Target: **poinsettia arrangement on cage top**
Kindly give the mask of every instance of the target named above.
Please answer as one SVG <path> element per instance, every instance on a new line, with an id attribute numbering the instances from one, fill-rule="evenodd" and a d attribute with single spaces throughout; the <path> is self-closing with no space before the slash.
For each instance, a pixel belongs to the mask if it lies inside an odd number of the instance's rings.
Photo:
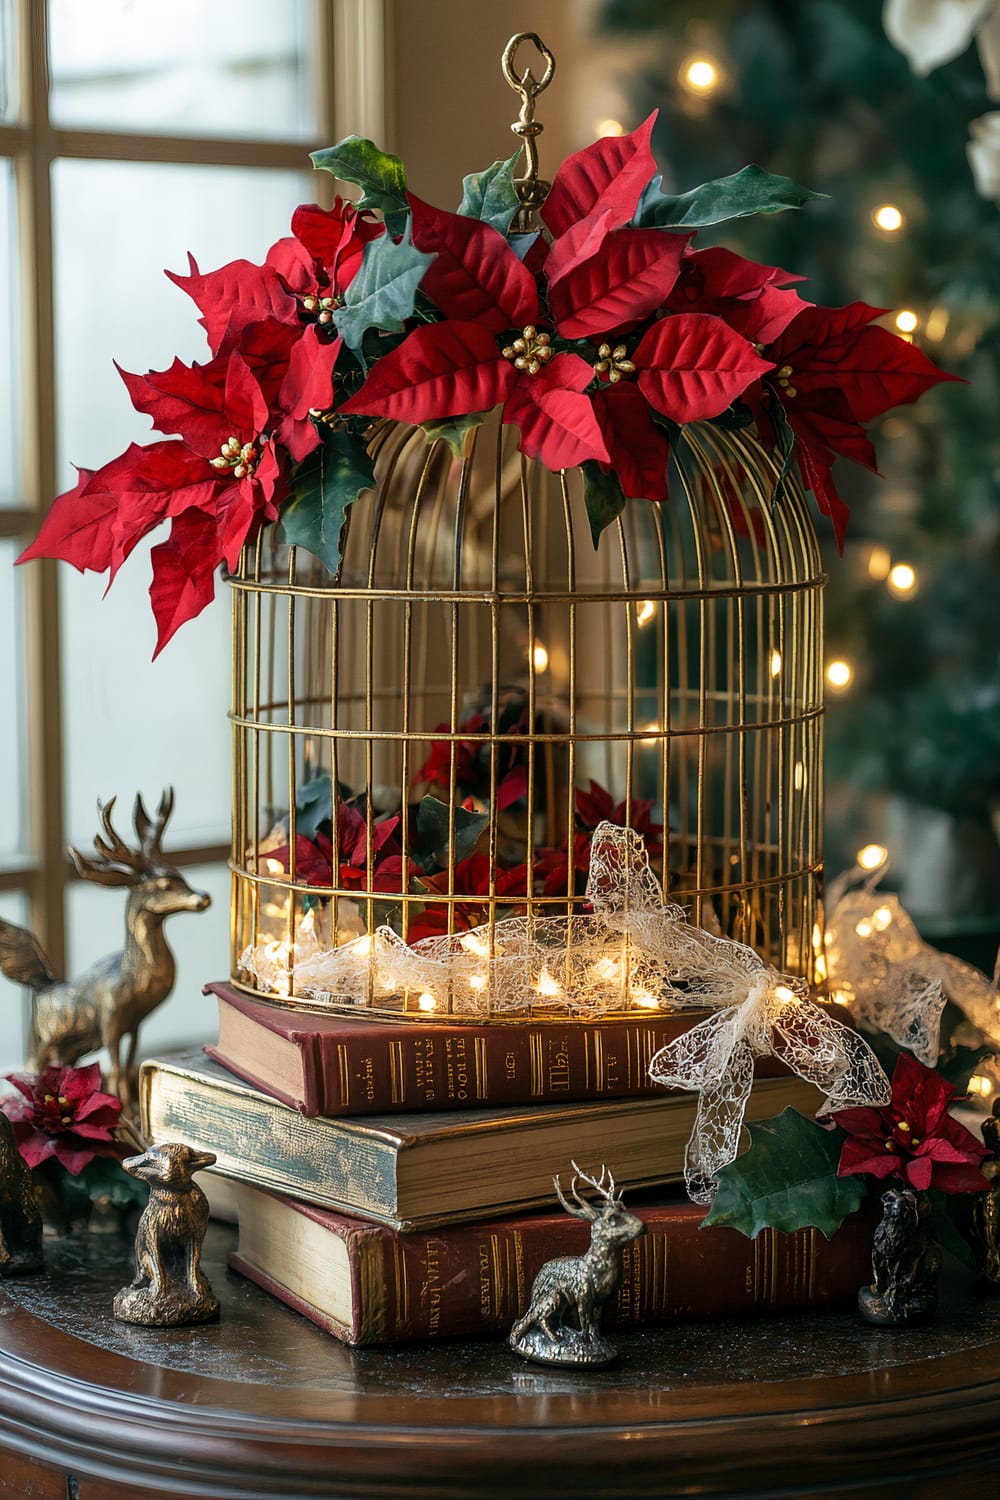
<path id="1" fill-rule="evenodd" d="M 113 577 L 142 537 L 169 521 L 169 535 L 152 549 L 151 601 L 158 628 L 158 650 L 213 598 L 215 569 L 236 567 L 241 550 L 266 524 L 278 522 L 283 540 L 314 552 L 335 573 L 345 510 L 374 477 L 365 438 L 374 417 L 422 424 L 454 440 L 495 406 L 519 430 L 521 451 L 554 470 L 581 465 L 594 541 L 628 501 L 665 501 L 671 436 L 679 426 L 698 421 L 752 424 L 784 473 L 793 462 L 842 543 L 848 512 L 831 475 L 837 455 L 877 470 L 866 423 L 947 378 L 917 347 L 877 324 L 883 310 L 858 302 L 832 309 L 807 302 L 794 287 L 802 278 L 719 247 L 694 248 L 696 230 L 745 216 L 801 206 L 816 195 L 755 166 L 679 195 L 663 193 L 650 145 L 655 113 L 630 134 L 600 139 L 570 157 L 556 173 L 535 234 L 514 233 L 516 156 L 466 178 L 458 212 L 436 209 L 407 191 L 403 163 L 356 136 L 312 156 L 315 164 L 363 190 L 358 204 L 302 205 L 261 266 L 241 259 L 211 273 L 167 274 L 196 301 L 212 358 L 142 375 L 120 372 L 133 403 L 165 438 L 137 445 L 97 470 L 81 469 L 74 487 L 57 498 L 36 539 L 18 561 L 51 556 Z"/>

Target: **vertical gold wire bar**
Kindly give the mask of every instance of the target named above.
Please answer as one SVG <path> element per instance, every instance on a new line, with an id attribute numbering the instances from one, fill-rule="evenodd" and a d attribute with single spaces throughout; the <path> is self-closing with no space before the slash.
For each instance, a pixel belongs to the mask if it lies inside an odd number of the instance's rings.
<path id="1" fill-rule="evenodd" d="M 574 861 L 573 846 L 575 816 L 576 752 L 578 728 L 577 719 L 577 608 L 576 600 L 577 576 L 575 541 L 569 490 L 565 471 L 560 471 L 559 478 L 567 540 L 567 644 L 568 666 L 567 695 L 567 828 L 568 864 L 567 896 L 569 913 L 575 913 L 576 909 L 573 865 Z"/>
<path id="2" fill-rule="evenodd" d="M 534 551 L 533 504 L 536 497 L 529 489 L 523 462 L 521 468 L 521 520 L 524 542 L 525 576 L 524 580 L 527 603 L 527 680 L 528 686 L 526 834 L 525 860 L 527 872 L 526 889 L 531 893 L 535 854 L 535 839 L 534 835 L 537 690 L 535 662 L 536 630 L 534 595 L 536 586 L 532 560 Z M 491 907 L 490 920 L 491 956 L 493 952 L 493 910 Z M 552 672 L 552 660 L 550 655 L 548 670 Z"/>
<path id="3" fill-rule="evenodd" d="M 340 690 L 339 677 L 340 629 L 341 601 L 335 597 L 331 600 L 329 679 L 330 705 L 331 844 L 332 852 L 331 885 L 339 889 L 339 784 L 340 780 L 339 749 L 340 721 L 339 710 Z M 331 900 L 331 940 L 334 947 L 339 946 L 341 929 L 340 898 L 335 895 Z"/>
<path id="4" fill-rule="evenodd" d="M 632 596 L 632 582 L 624 527 L 620 516 L 616 524 L 621 567 L 621 591 L 624 597 L 625 627 L 625 729 L 627 734 L 624 794 L 626 826 L 632 827 L 633 819 L 633 791 L 635 740 L 635 690 L 637 671 L 635 644 L 635 602 Z M 610 656 L 617 631 L 613 631 L 605 647 Z M 608 786 L 613 796 L 615 788 Z"/>
<path id="5" fill-rule="evenodd" d="M 499 836 L 499 821 L 497 809 L 498 763 L 500 644 L 501 621 L 500 570 L 501 513 L 504 496 L 503 484 L 504 468 L 504 438 L 506 430 L 502 423 L 498 423 L 495 463 L 495 502 L 492 522 L 490 564 L 490 611 L 491 629 L 490 652 L 490 718 L 488 727 L 490 764 L 488 805 L 489 811 L 488 848 L 489 868 L 488 905 L 492 947 L 495 922 L 496 878 Z"/>
<path id="6" fill-rule="evenodd" d="M 288 612 L 287 635 L 287 700 L 288 722 L 287 736 L 289 833 L 289 881 L 293 887 L 298 878 L 296 851 L 297 829 L 296 744 L 296 667 L 295 636 L 296 610 L 296 548 L 290 546 L 288 564 Z M 293 974 L 296 912 L 300 903 L 300 895 L 290 889 L 287 903 L 286 940 L 288 947 L 288 982 L 286 992 L 290 998 L 294 993 Z"/>
<path id="7" fill-rule="evenodd" d="M 684 481 L 684 489 L 691 519 L 695 556 L 699 629 L 698 650 L 699 683 L 698 688 L 698 721 L 696 759 L 696 789 L 697 793 L 695 833 L 695 893 L 693 907 L 693 921 L 700 926 L 703 920 L 703 902 L 701 893 L 705 884 L 705 837 L 706 819 L 705 796 L 706 772 L 706 650 L 705 646 L 707 613 L 705 596 L 708 580 L 705 562 L 705 538 L 702 531 L 702 519 L 696 496 L 684 471 L 680 468 Z M 688 438 L 688 449 L 697 459 L 697 453 L 692 450 Z"/>
<path id="8" fill-rule="evenodd" d="M 236 977 L 238 958 L 242 949 L 241 932 L 245 931 L 245 914 L 242 901 L 249 882 L 240 882 L 237 876 L 238 850 L 246 849 L 246 838 L 243 823 L 243 810 L 245 803 L 245 729 L 241 721 L 245 721 L 245 677 L 241 669 L 245 661 L 245 594 L 233 586 L 231 602 L 232 626 L 231 755 L 231 848 L 229 865 L 230 871 L 230 975 Z M 244 553 L 238 575 L 242 573 Z"/>
<path id="9" fill-rule="evenodd" d="M 249 857 L 245 854 L 244 859 L 251 863 L 256 878 L 252 887 L 253 913 L 251 940 L 255 948 L 260 943 L 260 813 L 261 711 L 261 671 L 262 665 L 261 614 L 262 596 L 260 586 L 261 578 L 262 538 L 260 533 L 255 541 L 253 576 L 255 586 L 252 595 L 253 644 L 252 720 L 254 725 L 252 775 L 253 834 L 252 853 Z"/>
<path id="10" fill-rule="evenodd" d="M 660 620 L 657 629 L 657 649 L 656 682 L 657 702 L 656 721 L 660 727 L 657 739 L 657 748 L 660 796 L 662 807 L 661 817 L 663 825 L 662 882 L 666 900 L 670 885 L 669 870 L 670 816 L 671 722 L 669 653 L 671 634 L 671 612 L 673 605 L 669 565 L 664 536 L 665 517 L 663 504 L 658 502 L 652 512 L 660 581 L 661 601 L 659 605 Z"/>

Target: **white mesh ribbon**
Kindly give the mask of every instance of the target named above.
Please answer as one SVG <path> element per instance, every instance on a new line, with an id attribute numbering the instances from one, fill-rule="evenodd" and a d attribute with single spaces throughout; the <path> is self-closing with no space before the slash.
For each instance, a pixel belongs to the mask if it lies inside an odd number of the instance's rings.
<path id="1" fill-rule="evenodd" d="M 934 1066 L 938 1058 L 941 1015 L 949 998 L 988 1039 L 1000 1044 L 1000 1004 L 996 984 L 977 969 L 953 956 L 936 950 L 923 941 L 910 917 L 896 897 L 875 890 L 887 867 L 884 862 L 858 887 L 851 889 L 854 872 L 839 877 L 830 886 L 825 938 L 827 973 L 831 993 L 848 1006 L 856 1023 L 863 1028 L 883 1031 L 927 1066 Z"/>

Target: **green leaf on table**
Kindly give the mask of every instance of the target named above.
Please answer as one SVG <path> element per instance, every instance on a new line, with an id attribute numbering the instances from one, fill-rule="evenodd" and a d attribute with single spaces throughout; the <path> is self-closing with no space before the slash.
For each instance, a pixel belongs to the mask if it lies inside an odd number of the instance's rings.
<path id="1" fill-rule="evenodd" d="M 348 508 L 362 491 L 374 485 L 374 474 L 372 462 L 363 443 L 349 432 L 323 428 L 321 444 L 296 467 L 291 478 L 291 498 L 282 509 L 279 520 L 281 540 L 289 545 L 301 546 L 324 562 L 331 574 L 336 576 L 341 562 L 341 540 Z"/>
<path id="2" fill-rule="evenodd" d="M 521 154 L 520 148 L 506 161 L 497 161 L 483 171 L 466 175 L 463 180 L 463 197 L 458 211 L 461 215 L 479 219 L 506 235 L 514 212 L 519 208 L 519 199 L 513 181 L 513 170 Z"/>
<path id="3" fill-rule="evenodd" d="M 483 830 L 489 825 L 488 813 L 478 813 L 459 807 L 453 808 L 431 795 L 425 795 L 418 806 L 416 822 L 417 846 L 413 852 L 415 860 L 428 872 L 432 866 L 446 867 L 452 858 L 450 847 L 451 830 L 454 826 L 454 863 L 458 863 L 471 854 Z"/>
<path id="4" fill-rule="evenodd" d="M 381 210 L 387 217 L 408 213 L 405 167 L 400 159 L 382 151 L 369 139 L 356 135 L 349 135 L 332 147 L 310 153 L 315 169 L 328 171 L 341 180 L 361 187 L 362 195 L 358 208 Z"/>
<path id="5" fill-rule="evenodd" d="M 434 255 L 416 250 L 411 241 L 411 227 L 408 223 L 398 243 L 384 237 L 367 243 L 359 270 L 345 291 L 343 305 L 333 313 L 335 325 L 347 345 L 364 364 L 363 337 L 370 327 L 393 333 L 402 331 L 405 320 L 413 315 L 416 292 Z"/>
<path id="6" fill-rule="evenodd" d="M 481 424 L 486 416 L 485 412 L 462 415 L 439 420 L 430 420 L 420 423 L 429 443 L 439 440 L 446 442 L 456 457 L 462 458 L 469 432 Z"/>
<path id="7" fill-rule="evenodd" d="M 584 499 L 594 545 L 596 550 L 602 532 L 618 518 L 627 503 L 619 481 L 613 472 L 605 474 L 595 460 L 586 460 L 582 466 L 584 482 Z"/>
<path id="8" fill-rule="evenodd" d="M 733 175 L 713 180 L 681 194 L 669 195 L 661 191 L 661 176 L 654 177 L 640 199 L 634 222 L 641 227 L 700 228 L 756 214 L 771 214 L 788 209 L 800 208 L 810 201 L 829 196 L 803 188 L 790 179 L 770 173 L 752 163 Z"/>
<path id="9" fill-rule="evenodd" d="M 836 1173 L 844 1134 L 839 1129 L 827 1130 L 789 1106 L 779 1116 L 748 1125 L 751 1143 L 747 1151 L 719 1173 L 719 1190 L 704 1225 L 729 1225 L 751 1238 L 766 1227 L 789 1232 L 805 1226 L 815 1226 L 828 1238 L 865 1197 L 865 1184 L 858 1176 L 839 1178 Z"/>

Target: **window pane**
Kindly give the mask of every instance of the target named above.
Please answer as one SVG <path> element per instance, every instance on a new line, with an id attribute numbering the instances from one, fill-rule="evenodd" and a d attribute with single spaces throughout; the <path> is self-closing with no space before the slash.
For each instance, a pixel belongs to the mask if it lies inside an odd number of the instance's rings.
<path id="1" fill-rule="evenodd" d="M 14 18 L 14 0 L 0 0 L 0 120 L 9 122 L 17 119 L 19 104 L 17 93 L 17 51 Z"/>
<path id="2" fill-rule="evenodd" d="M 164 931 L 177 963 L 176 984 L 170 996 L 141 1024 L 139 1056 L 212 1040 L 217 1033 L 217 1011 L 214 997 L 201 995 L 204 984 L 228 977 L 230 876 L 226 865 L 216 864 L 185 868 L 183 874 L 192 888 L 209 893 L 213 905 L 203 912 L 180 912 L 167 917 Z M 68 912 L 71 974 L 82 973 L 97 960 L 120 951 L 124 941 L 125 893 L 83 882 L 75 882 L 69 887 Z M 169 857 L 170 839 L 165 840 Z"/>
<path id="3" fill-rule="evenodd" d="M 2 1076 L 7 1072 L 23 1067 L 27 1030 L 28 992 L 0 975 L 0 1094 L 11 1089 Z M 26 902 L 22 892 L 0 892 L 0 917 L 22 927 L 26 925 Z"/>
<path id="4" fill-rule="evenodd" d="M 195 307 L 159 270 L 163 266 L 185 269 L 188 247 L 206 271 L 239 257 L 261 260 L 269 244 L 287 232 L 292 209 L 308 192 L 311 180 L 292 173 L 61 160 L 54 171 L 57 397 L 61 487 L 74 482 L 70 461 L 97 468 L 133 442 L 149 439 L 148 420 L 134 413 L 111 359 L 135 371 L 168 367 L 173 357 L 203 360 L 209 355 Z M 126 813 L 137 790 L 153 800 L 167 782 L 176 786 L 177 802 L 170 837 L 174 843 L 228 842 L 230 801 L 228 592 L 223 584 L 211 609 L 183 627 L 154 664 L 155 631 L 147 596 L 150 543 L 131 556 L 105 600 L 103 579 L 61 568 L 67 820 L 73 842 L 93 838 L 96 800 L 117 793 Z M 116 207 L 114 236 L 106 235 L 107 220 Z M 136 213 L 121 213 L 120 204 L 137 204 Z M 142 205 L 156 203 L 155 219 Z"/>
<path id="5" fill-rule="evenodd" d="M 25 711 L 23 666 L 24 654 L 20 576 L 14 568 L 14 560 L 21 545 L 9 539 L 0 541 L 0 576 L 4 581 L 0 591 L 0 767 L 3 809 L 0 819 L 0 860 L 7 856 L 27 853 L 27 782 L 25 773 L 24 740 Z"/>
<path id="6" fill-rule="evenodd" d="M 312 0 L 169 0 L 49 0 L 50 105 L 53 122 L 63 126 L 92 126 L 107 129 L 262 138 L 308 138 L 317 131 L 313 75 Z"/>
<path id="7" fill-rule="evenodd" d="M 16 441 L 19 430 L 19 383 L 15 378 L 15 361 L 18 344 L 17 305 L 14 286 L 16 263 L 16 220 L 12 163 L 0 159 L 0 508 L 22 503 L 22 497 L 16 493 L 19 456 Z"/>

